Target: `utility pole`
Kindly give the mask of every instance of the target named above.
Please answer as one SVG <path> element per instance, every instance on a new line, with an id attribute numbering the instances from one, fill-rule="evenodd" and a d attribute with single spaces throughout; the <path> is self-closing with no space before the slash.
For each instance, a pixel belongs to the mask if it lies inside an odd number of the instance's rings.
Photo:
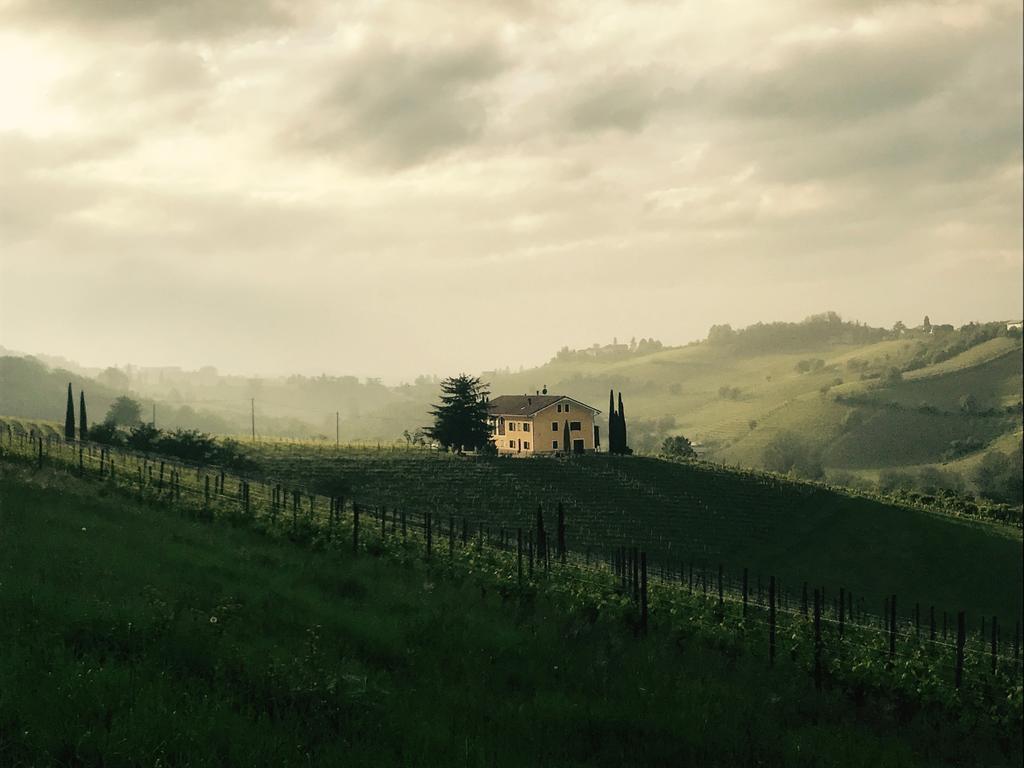
<path id="1" fill-rule="evenodd" d="M 252 435 L 252 442 L 256 443 L 255 442 L 256 438 L 255 427 L 255 418 L 254 405 L 255 399 L 251 397 L 251 413 Z"/>
<path id="2" fill-rule="evenodd" d="M 336 410 L 336 447 L 340 445 L 340 413 Z"/>

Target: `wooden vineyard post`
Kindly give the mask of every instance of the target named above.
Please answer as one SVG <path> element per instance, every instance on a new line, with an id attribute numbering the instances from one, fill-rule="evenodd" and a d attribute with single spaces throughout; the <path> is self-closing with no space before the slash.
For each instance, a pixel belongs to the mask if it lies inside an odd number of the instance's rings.
<path id="1" fill-rule="evenodd" d="M 639 591 L 640 587 L 639 582 L 639 555 L 638 548 L 633 547 L 631 552 L 632 562 L 632 586 L 634 603 L 639 604 L 640 598 Z"/>
<path id="2" fill-rule="evenodd" d="M 1020 659 L 1020 634 L 1021 624 L 1019 618 L 1015 624 L 1014 644 L 1013 649 L 1015 662 Z"/>
<path id="3" fill-rule="evenodd" d="M 929 634 L 929 638 L 930 642 L 934 643 L 936 639 L 936 628 L 935 609 L 934 605 L 930 606 Z"/>
<path id="4" fill-rule="evenodd" d="M 994 615 L 991 622 L 991 670 L 993 675 L 995 675 L 997 670 L 998 646 L 998 621 L 996 616 Z"/>
<path id="5" fill-rule="evenodd" d="M 693 593 L 693 586 L 694 582 L 693 573 L 693 561 L 691 560 L 689 564 L 688 577 L 688 593 L 691 594 Z"/>
<path id="6" fill-rule="evenodd" d="M 844 637 L 845 609 L 846 608 L 845 593 L 845 589 L 841 587 L 839 591 L 838 618 L 838 631 L 840 639 Z"/>
<path id="7" fill-rule="evenodd" d="M 533 530 L 531 530 L 527 543 L 528 553 L 528 577 L 532 580 L 533 576 L 534 564 Z"/>
<path id="8" fill-rule="evenodd" d="M 718 604 L 720 619 L 724 618 L 724 603 L 723 580 L 723 567 L 721 563 L 718 564 Z"/>
<path id="9" fill-rule="evenodd" d="M 406 514 L 404 508 L 401 513 L 401 531 L 403 542 L 407 541 L 407 535 Z"/>
<path id="10" fill-rule="evenodd" d="M 160 465 L 157 488 L 159 493 L 162 493 L 164 481 L 164 474 L 165 466 L 163 461 L 161 460 Z M 101 453 L 101 477 L 102 475 L 102 451 Z"/>
<path id="11" fill-rule="evenodd" d="M 78 451 L 78 468 L 80 477 L 84 476 L 83 455 L 83 448 L 80 443 Z"/>
<path id="12" fill-rule="evenodd" d="M 523 544 L 522 527 L 517 528 L 517 565 L 518 583 L 521 589 L 523 578 Z"/>
<path id="13" fill-rule="evenodd" d="M 640 602 L 641 608 L 641 633 L 646 638 L 648 630 L 648 587 L 647 564 L 647 558 L 645 550 L 640 552 L 640 566 L 641 598 Z"/>
<path id="14" fill-rule="evenodd" d="M 769 579 L 769 660 L 770 666 L 774 665 L 776 646 L 776 586 L 774 574 Z"/>
<path id="15" fill-rule="evenodd" d="M 210 480 L 209 475 L 205 475 L 204 492 L 204 517 L 208 516 L 209 512 L 210 494 Z"/>
<path id="16" fill-rule="evenodd" d="M 358 554 L 359 528 L 359 522 L 360 512 L 359 505 L 353 501 L 353 552 Z"/>
<path id="17" fill-rule="evenodd" d="M 627 574 L 626 551 L 625 546 L 619 548 L 619 572 L 622 591 L 625 592 L 627 588 Z"/>
<path id="18" fill-rule="evenodd" d="M 942 636 L 944 642 L 947 639 L 948 625 L 948 615 L 945 610 L 943 613 L 943 623 Z"/>
<path id="19" fill-rule="evenodd" d="M 463 516 L 461 526 L 461 542 L 464 547 L 468 542 L 468 524 L 467 519 Z"/>
<path id="20" fill-rule="evenodd" d="M 920 604 L 915 602 L 915 609 L 914 613 L 915 621 L 915 637 L 920 638 Z"/>
<path id="21" fill-rule="evenodd" d="M 563 566 L 566 562 L 567 552 L 565 530 L 565 516 L 563 504 L 559 501 L 558 506 L 558 517 L 557 542 L 559 559 Z"/>
<path id="22" fill-rule="evenodd" d="M 963 611 L 959 611 L 957 617 L 957 633 L 956 656 L 955 681 L 955 687 L 959 689 L 962 683 L 964 659 L 964 649 L 966 638 L 966 628 L 965 615 Z"/>
<path id="23" fill-rule="evenodd" d="M 43 463 L 43 442 L 41 436 L 38 442 L 38 468 L 42 469 Z"/>
<path id="24" fill-rule="evenodd" d="M 821 691 L 822 686 L 821 647 L 821 596 L 816 588 L 814 591 L 814 612 L 813 616 L 814 636 L 814 673 L 815 687 L 817 691 Z"/>
<path id="25" fill-rule="evenodd" d="M 748 568 L 743 568 L 742 585 L 742 616 L 745 618 L 748 612 Z"/>
<path id="26" fill-rule="evenodd" d="M 425 520 L 426 530 L 426 558 L 429 562 L 432 552 L 432 514 L 427 511 Z"/>
<path id="27" fill-rule="evenodd" d="M 802 612 L 805 619 L 808 617 L 808 586 L 806 581 L 804 581 L 802 591 Z"/>
<path id="28" fill-rule="evenodd" d="M 895 657 L 896 629 L 896 597 L 894 594 L 890 596 L 889 605 L 889 656 L 891 662 Z"/>
<path id="29" fill-rule="evenodd" d="M 449 516 L 448 541 L 448 550 L 449 560 L 453 560 L 455 540 L 454 521 L 454 516 Z"/>

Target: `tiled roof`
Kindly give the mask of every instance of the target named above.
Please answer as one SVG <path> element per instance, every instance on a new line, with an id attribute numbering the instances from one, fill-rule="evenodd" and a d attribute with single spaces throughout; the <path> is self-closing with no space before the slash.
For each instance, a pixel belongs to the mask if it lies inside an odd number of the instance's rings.
<path id="1" fill-rule="evenodd" d="M 529 416 L 557 402 L 565 400 L 588 409 L 596 413 L 601 413 L 597 409 L 566 396 L 558 395 L 501 395 L 490 400 L 488 410 L 493 415 L 504 415 Z"/>

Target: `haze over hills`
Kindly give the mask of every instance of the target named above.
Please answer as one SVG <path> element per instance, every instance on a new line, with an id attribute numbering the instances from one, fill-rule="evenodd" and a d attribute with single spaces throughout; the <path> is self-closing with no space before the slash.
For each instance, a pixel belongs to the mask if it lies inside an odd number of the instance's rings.
<path id="1" fill-rule="evenodd" d="M 940 324 L 884 329 L 843 321 L 834 313 L 823 313 L 799 323 L 768 323 L 739 330 L 715 325 L 704 340 L 673 348 L 650 338 L 562 351 L 537 369 L 483 371 L 493 394 L 533 392 L 546 386 L 606 410 L 609 388 L 624 393 L 631 446 L 640 453 L 656 453 L 665 437 L 680 434 L 692 439 L 705 459 L 821 477 L 822 470 L 844 483 L 875 482 L 894 469 L 947 465 L 943 471 L 968 472 L 989 448 L 1012 452 L 1020 441 L 1023 370 L 1020 327 L 1011 320 L 954 327 Z M 94 419 L 100 419 L 115 397 L 126 392 L 140 401 L 148 418 L 155 404 L 157 423 L 225 434 L 248 434 L 254 406 L 258 436 L 395 442 L 427 423 L 430 404 L 437 398 L 438 378 L 426 375 L 396 387 L 351 376 L 261 378 L 223 375 L 211 367 L 188 372 L 177 368 L 110 368 L 95 373 L 63 358 L 6 356 L 0 374 L 0 414 L 59 419 L 68 380 L 87 390 Z"/>

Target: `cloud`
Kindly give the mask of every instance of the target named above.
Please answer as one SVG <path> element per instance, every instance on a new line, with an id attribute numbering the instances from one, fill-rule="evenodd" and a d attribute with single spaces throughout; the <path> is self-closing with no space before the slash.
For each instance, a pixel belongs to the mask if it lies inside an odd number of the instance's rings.
<path id="1" fill-rule="evenodd" d="M 278 0 L 15 0 L 6 11 L 9 19 L 32 27 L 43 25 L 68 29 L 117 31 L 133 28 L 147 30 L 157 37 L 175 39 L 198 39 L 217 38 L 245 32 L 291 27 L 301 18 L 303 2 Z"/>
<path id="2" fill-rule="evenodd" d="M 485 44 L 466 48 L 438 49 L 422 51 L 367 48 L 337 63 L 338 75 L 286 135 L 287 143 L 319 153 L 352 157 L 372 165 L 400 169 L 418 164 L 475 143 L 484 131 L 488 116 L 487 82 L 501 72 L 505 64 L 497 46 Z"/>
<path id="3" fill-rule="evenodd" d="M 613 129 L 629 132 L 641 131 L 657 112 L 677 106 L 676 94 L 666 88 L 659 88 L 656 76 L 647 72 L 609 73 L 583 87 L 583 92 L 569 108 L 567 118 L 568 126 L 573 130 L 585 132 Z"/>

